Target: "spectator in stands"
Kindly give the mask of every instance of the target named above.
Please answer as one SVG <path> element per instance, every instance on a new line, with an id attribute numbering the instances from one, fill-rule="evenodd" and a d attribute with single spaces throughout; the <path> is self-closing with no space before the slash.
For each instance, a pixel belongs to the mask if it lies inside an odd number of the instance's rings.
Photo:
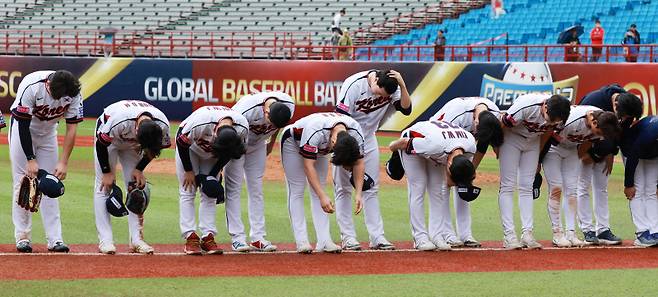
<path id="1" fill-rule="evenodd" d="M 506 11 L 503 6 L 503 0 L 491 0 L 491 2 L 493 13 L 493 18 L 497 19 L 500 15 L 502 15 L 506 14 Z"/>
<path id="2" fill-rule="evenodd" d="M 624 52 L 625 58 L 627 62 L 637 62 L 638 55 L 640 49 L 638 45 L 641 43 L 640 34 L 637 30 L 635 24 L 631 24 L 629 29 L 626 32 L 623 39 L 622 44 L 624 44 Z"/>
<path id="3" fill-rule="evenodd" d="M 338 45 L 344 47 L 339 49 L 339 59 L 342 60 L 351 60 L 352 58 L 352 53 L 353 49 L 348 47 L 351 47 L 353 44 L 351 37 L 349 33 L 349 28 L 346 28 L 343 32 Z"/>
<path id="4" fill-rule="evenodd" d="M 590 31 L 590 37 L 592 44 L 592 56 L 589 62 L 596 62 L 600 59 L 602 52 L 602 46 L 604 38 L 604 31 L 599 20 L 596 20 L 594 28 Z"/>
<path id="5" fill-rule="evenodd" d="M 445 51 L 446 39 L 443 33 L 444 33 L 442 29 L 437 32 L 437 37 L 435 41 L 435 52 L 434 50 L 435 61 L 444 61 L 445 57 Z"/>
<path id="6" fill-rule="evenodd" d="M 347 9 L 343 8 L 341 10 L 334 15 L 332 23 L 331 28 L 332 33 L 339 38 L 343 35 L 342 28 L 341 30 L 340 24 L 341 18 L 346 14 L 346 10 Z"/>
<path id="7" fill-rule="evenodd" d="M 576 62 L 581 61 L 581 56 L 579 52 L 579 46 L 581 43 L 579 39 L 577 30 L 571 30 L 571 34 L 569 39 L 566 40 L 565 44 L 567 44 L 567 46 L 565 46 L 565 61 L 572 62 Z"/>

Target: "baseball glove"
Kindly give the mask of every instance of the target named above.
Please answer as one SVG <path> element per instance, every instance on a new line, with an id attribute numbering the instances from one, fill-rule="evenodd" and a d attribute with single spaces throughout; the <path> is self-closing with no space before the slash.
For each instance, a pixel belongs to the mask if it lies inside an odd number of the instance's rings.
<path id="1" fill-rule="evenodd" d="M 150 189 L 147 182 L 145 188 L 141 189 L 137 187 L 135 182 L 130 182 L 128 185 L 128 190 L 126 202 L 126 208 L 132 212 L 138 215 L 143 215 L 147 208 L 149 204 L 150 200 Z"/>
<path id="2" fill-rule="evenodd" d="M 21 181 L 17 200 L 17 204 L 22 208 L 31 212 L 37 212 L 40 204 L 42 193 L 38 189 L 38 182 L 36 178 L 31 178 L 27 176 L 24 176 Z"/>

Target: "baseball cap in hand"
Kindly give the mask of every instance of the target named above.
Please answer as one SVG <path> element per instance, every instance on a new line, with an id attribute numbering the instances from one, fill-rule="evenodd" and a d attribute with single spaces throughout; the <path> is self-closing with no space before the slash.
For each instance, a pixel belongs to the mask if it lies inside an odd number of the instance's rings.
<path id="1" fill-rule="evenodd" d="M 364 182 L 362 187 L 362 191 L 366 191 L 372 188 L 375 184 L 373 178 L 366 173 L 364 175 Z M 355 187 L 353 173 L 350 173 L 350 182 L 353 187 Z"/>
<path id="2" fill-rule="evenodd" d="M 106 200 L 106 208 L 108 212 L 113 216 L 118 217 L 122 217 L 128 215 L 128 211 L 123 201 L 123 194 L 121 189 L 114 183 L 110 192 L 109 196 Z"/>
<path id="3" fill-rule="evenodd" d="M 65 190 L 64 186 L 60 179 L 44 170 L 40 169 L 37 174 L 38 184 L 38 188 L 42 193 L 51 198 L 57 198 L 63 195 Z"/>
<path id="4" fill-rule="evenodd" d="M 396 152 L 393 152 L 390 158 L 387 162 L 386 165 L 386 169 L 387 175 L 391 178 L 395 180 L 401 180 L 403 177 L 405 173 L 404 166 L 403 168 L 402 164 L 399 151 L 394 151 Z"/>
<path id="5" fill-rule="evenodd" d="M 451 179 L 455 182 L 458 194 L 461 199 L 469 202 L 474 200 L 480 195 L 481 188 L 471 185 L 475 177 L 475 168 L 470 159 L 464 155 L 458 155 L 453 158 L 449 170 Z"/>
<path id="6" fill-rule="evenodd" d="M 540 173 L 538 172 L 537 172 L 534 179 L 533 186 L 533 199 L 538 199 L 540 196 L 540 189 L 543 182 L 543 179 Z"/>
<path id="7" fill-rule="evenodd" d="M 214 176 L 207 175 L 199 174 L 195 177 L 197 185 L 200 187 L 201 192 L 209 198 L 217 199 L 216 204 L 220 204 L 224 202 L 224 189 L 221 183 L 221 179 L 218 179 Z"/>
<path id="8" fill-rule="evenodd" d="M 457 185 L 457 192 L 460 198 L 465 201 L 470 202 L 476 199 L 479 195 L 480 194 L 481 188 L 472 185 L 460 184 L 462 185 Z"/>

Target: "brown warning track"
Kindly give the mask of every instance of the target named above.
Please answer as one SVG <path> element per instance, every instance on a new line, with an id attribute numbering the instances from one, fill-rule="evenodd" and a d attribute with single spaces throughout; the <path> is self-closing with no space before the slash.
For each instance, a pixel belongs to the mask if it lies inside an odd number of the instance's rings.
<path id="1" fill-rule="evenodd" d="M 658 248 L 585 248 L 583 249 L 556 249 L 533 251 L 467 250 L 445 252 L 419 252 L 409 251 L 387 252 L 363 252 L 336 254 L 324 254 L 302 255 L 294 253 L 265 254 L 261 253 L 220 255 L 216 256 L 185 256 L 181 254 L 155 255 L 149 256 L 121 254 L 112 256 L 89 254 L 61 255 L 11 255 L 3 254 L 0 258 L 4 267 L 12 267 L 0 271 L 0 279 L 25 280 L 115 278 L 230 276 L 289 276 L 314 275 L 395 274 L 418 273 L 459 272 L 539 271 L 550 270 L 573 270 L 647 268 L 658 268 Z M 169 250 L 175 246 L 157 246 L 157 250 Z M 0 250 L 7 253 L 12 249 L 4 244 Z M 92 246 L 85 246 L 77 250 L 87 250 Z"/>

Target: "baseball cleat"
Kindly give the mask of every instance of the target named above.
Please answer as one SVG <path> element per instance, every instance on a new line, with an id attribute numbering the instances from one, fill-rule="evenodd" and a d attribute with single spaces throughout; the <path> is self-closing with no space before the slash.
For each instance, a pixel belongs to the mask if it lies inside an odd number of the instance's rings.
<path id="1" fill-rule="evenodd" d="M 32 253 L 32 248 L 31 244 L 29 240 L 21 240 L 16 244 L 16 248 L 18 252 L 23 253 Z"/>
<path id="2" fill-rule="evenodd" d="M 61 253 L 68 253 L 70 250 L 68 246 L 62 242 L 61 241 L 57 241 L 53 246 L 48 248 L 49 253 L 50 252 Z"/>
<path id="3" fill-rule="evenodd" d="M 507 250 L 515 250 L 522 249 L 523 246 L 519 242 L 516 235 L 512 233 L 512 234 L 505 235 L 503 243 L 503 247 Z"/>
<path id="4" fill-rule="evenodd" d="M 354 251 L 358 251 L 362 249 L 360 243 L 355 239 L 351 237 L 346 237 L 342 242 L 342 249 L 345 250 Z"/>
<path id="5" fill-rule="evenodd" d="M 273 244 L 270 241 L 263 239 L 262 240 L 256 241 L 250 243 L 251 248 L 257 251 L 262 252 L 273 252 L 277 250 L 277 246 Z"/>
<path id="6" fill-rule="evenodd" d="M 594 231 L 585 231 L 587 232 L 583 232 L 584 237 L 584 241 L 589 245 L 597 245 L 600 243 L 599 239 Z"/>
<path id="7" fill-rule="evenodd" d="M 214 239 L 214 235 L 211 233 L 201 239 L 200 248 L 203 251 L 208 254 L 216 254 L 218 255 L 223 254 L 223 250 L 217 245 Z"/>
<path id="8" fill-rule="evenodd" d="M 566 238 L 571 244 L 571 246 L 576 247 L 582 247 L 587 244 L 586 243 L 578 238 L 573 230 L 570 230 L 566 232 Z"/>
<path id="9" fill-rule="evenodd" d="M 333 242 L 329 241 L 330 242 L 326 242 L 324 246 L 320 249 L 316 244 L 316 250 L 317 252 L 334 253 L 341 253 L 342 251 L 341 247 L 337 245 Z"/>
<path id="10" fill-rule="evenodd" d="M 531 249 L 541 249 L 542 245 L 536 241 L 536 240 L 533 235 L 532 231 L 523 231 L 521 239 L 521 243 L 524 248 Z"/>
<path id="11" fill-rule="evenodd" d="M 464 247 L 471 248 L 479 248 L 482 246 L 480 242 L 477 241 L 474 237 L 470 236 L 468 236 L 468 237 L 464 239 Z"/>
<path id="12" fill-rule="evenodd" d="M 571 247 L 572 243 L 565 236 L 562 232 L 563 231 L 554 231 L 553 234 L 552 242 L 553 246 L 562 248 Z"/>
<path id="13" fill-rule="evenodd" d="M 433 251 L 437 249 L 437 247 L 435 244 L 428 240 L 421 240 L 417 242 L 416 241 L 415 248 L 416 249 L 420 251 Z"/>
<path id="14" fill-rule="evenodd" d="M 391 243 L 385 238 L 384 237 L 380 237 L 377 241 L 377 242 L 373 244 L 373 243 L 370 244 L 370 248 L 376 250 L 395 250 L 395 246 Z"/>
<path id="15" fill-rule="evenodd" d="M 194 232 L 193 232 L 187 237 L 184 249 L 185 254 L 190 255 L 202 255 L 202 253 L 200 239 L 196 233 Z"/>
<path id="16" fill-rule="evenodd" d="M 139 241 L 134 243 L 131 243 L 130 247 L 132 253 L 138 253 L 146 255 L 150 255 L 154 254 L 154 248 L 152 247 L 142 240 Z"/>
<path id="17" fill-rule="evenodd" d="M 232 244 L 232 250 L 236 252 L 246 253 L 250 251 L 251 251 L 251 247 L 244 242 L 242 241 L 233 241 Z"/>
<path id="18" fill-rule="evenodd" d="M 116 252 L 116 248 L 114 244 L 110 243 L 100 243 L 99 246 L 99 252 L 103 254 L 114 255 Z"/>
<path id="19" fill-rule="evenodd" d="M 461 241 L 454 238 L 452 238 L 446 241 L 446 243 L 452 248 L 459 248 L 464 246 L 464 242 Z"/>
<path id="20" fill-rule="evenodd" d="M 599 234 L 597 237 L 598 238 L 598 242 L 603 245 L 619 245 L 622 243 L 622 239 L 612 233 L 610 229 L 607 229 Z"/>
<path id="21" fill-rule="evenodd" d="M 638 234 L 638 235 L 634 242 L 634 245 L 640 247 L 649 247 L 654 246 L 658 244 L 658 241 L 652 237 L 648 230 Z"/>
<path id="22" fill-rule="evenodd" d="M 431 240 L 431 243 L 435 246 L 437 250 L 442 251 L 448 251 L 452 249 L 451 245 L 444 241 L 442 238 L 438 237 Z"/>
<path id="23" fill-rule="evenodd" d="M 311 245 L 307 242 L 304 242 L 300 244 L 297 244 L 297 252 L 303 254 L 311 254 L 313 251 L 313 249 Z"/>

